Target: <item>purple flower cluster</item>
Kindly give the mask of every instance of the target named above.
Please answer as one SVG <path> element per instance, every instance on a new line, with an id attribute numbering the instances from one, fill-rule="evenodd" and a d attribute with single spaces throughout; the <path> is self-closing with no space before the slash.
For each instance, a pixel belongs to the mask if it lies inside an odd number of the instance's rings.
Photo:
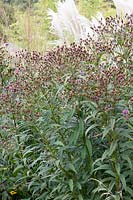
<path id="1" fill-rule="evenodd" d="M 128 109 L 124 109 L 123 112 L 122 110 L 123 116 L 127 116 L 129 113 Z"/>
<path id="2" fill-rule="evenodd" d="M 44 55 L 41 53 L 34 51 L 35 52 L 21 51 L 17 52 L 15 57 L 4 56 L 3 49 L 0 50 L 0 65 L 3 66 L 1 73 L 0 94 L 1 106 L 5 105 L 5 109 L 0 107 L 0 110 L 11 112 L 14 108 L 16 112 L 20 111 L 20 105 L 22 113 L 26 113 L 26 108 L 29 114 L 29 107 L 34 107 L 35 98 L 36 98 L 40 91 L 46 92 L 48 99 L 52 94 L 54 97 L 55 93 L 51 94 L 56 82 L 58 86 L 65 83 L 63 90 L 57 95 L 62 98 L 67 98 L 68 100 L 72 100 L 81 96 L 90 100 L 97 101 L 100 105 L 102 102 L 106 106 L 118 101 L 124 97 L 126 88 L 130 87 L 133 83 L 133 79 L 131 75 L 131 70 L 133 69 L 132 60 L 132 44 L 131 40 L 133 23 L 132 16 L 127 16 L 125 22 L 118 18 L 111 17 L 106 19 L 106 25 L 105 25 L 94 30 L 98 33 L 98 38 L 95 40 L 89 36 L 85 40 L 81 40 L 80 44 L 72 43 L 69 47 L 65 44 L 62 46 L 49 51 Z M 128 115 L 128 111 L 124 109 L 123 113 L 124 117 Z M 5 57 L 7 60 L 7 66 L 5 66 Z M 18 106 L 18 101 L 15 100 L 19 99 L 20 104 Z M 129 100 L 131 97 L 129 93 Z M 120 29 L 117 29 L 118 25 Z"/>

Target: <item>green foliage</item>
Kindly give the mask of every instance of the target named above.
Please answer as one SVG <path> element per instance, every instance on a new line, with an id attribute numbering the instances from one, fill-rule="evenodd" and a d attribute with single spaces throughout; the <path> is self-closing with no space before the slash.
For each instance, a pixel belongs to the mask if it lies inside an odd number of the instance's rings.
<path id="1" fill-rule="evenodd" d="M 19 6 L 19 8 L 24 10 L 28 7 L 34 5 L 32 4 L 38 2 L 38 0 L 2 0 L 3 2 L 4 3 L 13 5 L 18 6 Z"/>
<path id="2" fill-rule="evenodd" d="M 14 9 L 9 5 L 2 4 L 0 1 L 0 14 L 1 12 L 0 24 L 5 25 L 3 26 L 8 26 L 14 22 L 15 20 L 14 13 Z"/>
<path id="3" fill-rule="evenodd" d="M 69 47 L 65 46 L 59 47 L 50 51 L 44 55 L 38 52 L 19 51 L 15 57 L 10 57 L 1 47 L 0 60 L 0 99 L 1 103 L 0 108 L 1 115 L 0 122 L 0 182 L 1 186 L 0 191 L 0 198 L 4 200 L 20 199 L 37 200 L 110 200 L 129 200 L 133 197 L 132 190 L 133 181 L 132 172 L 133 167 L 132 158 L 132 150 L 133 142 L 132 138 L 133 130 L 133 91 L 132 76 L 133 72 L 132 63 L 132 16 L 127 16 L 124 21 L 120 19 L 111 17 L 106 19 L 106 25 L 101 24 L 99 28 L 94 31 L 98 34 L 96 40 L 89 37 L 78 45 L 74 43 Z"/>
<path id="4" fill-rule="evenodd" d="M 13 23 L 17 20 L 15 18 L 14 9 L 12 8 L 13 7 L 7 4 L 5 4 L 0 1 L 0 44 L 2 39 L 4 41 L 6 39 L 5 30 L 6 29 Z"/>

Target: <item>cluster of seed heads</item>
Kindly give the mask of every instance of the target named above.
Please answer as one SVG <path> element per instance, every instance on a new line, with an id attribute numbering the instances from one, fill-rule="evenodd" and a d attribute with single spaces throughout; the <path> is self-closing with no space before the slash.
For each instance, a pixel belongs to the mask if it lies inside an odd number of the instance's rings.
<path id="1" fill-rule="evenodd" d="M 73 43 L 69 46 L 65 44 L 62 46 L 49 51 L 44 54 L 35 51 L 33 52 L 23 51 L 17 52 L 15 57 L 9 57 L 7 53 L 1 48 L 0 59 L 1 75 L 0 91 L 1 111 L 18 113 L 20 116 L 20 112 L 29 114 L 37 101 L 42 93 L 49 98 L 51 94 L 54 96 L 54 92 L 53 87 L 62 85 L 64 86 L 58 95 L 59 97 L 64 99 L 66 98 L 70 101 L 79 97 L 81 97 L 95 101 L 99 103 L 104 102 L 106 105 L 124 98 L 126 89 L 130 90 L 133 84 L 132 69 L 133 71 L 133 64 L 132 60 L 133 56 L 133 15 L 127 16 L 123 19 L 118 18 L 120 17 L 110 17 L 106 19 L 106 25 L 101 24 L 98 28 L 92 27 L 97 34 L 95 39 L 89 36 L 84 40 L 81 39 L 79 44 Z M 133 98 L 132 97 L 129 91 L 129 99 Z"/>

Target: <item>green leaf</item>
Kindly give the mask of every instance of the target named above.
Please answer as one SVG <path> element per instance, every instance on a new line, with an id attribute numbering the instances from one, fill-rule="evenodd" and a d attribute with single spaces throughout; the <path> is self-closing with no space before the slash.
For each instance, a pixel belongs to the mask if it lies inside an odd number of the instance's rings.
<path id="1" fill-rule="evenodd" d="M 36 165 L 37 162 L 41 160 L 41 157 L 38 157 L 38 158 L 34 160 L 31 164 L 32 168 L 35 164 Z"/>
<path id="2" fill-rule="evenodd" d="M 113 142 L 112 141 L 109 151 L 109 156 L 111 156 L 116 149 L 117 147 L 117 141 Z"/>
<path id="3" fill-rule="evenodd" d="M 68 121 L 71 120 L 75 112 L 75 108 L 71 110 L 67 113 L 63 115 L 66 117 L 64 118 Z"/>
<path id="4" fill-rule="evenodd" d="M 131 196 L 132 198 L 133 196 L 133 192 L 132 188 L 131 188 L 127 186 L 126 185 L 126 190 Z"/>
<path id="5" fill-rule="evenodd" d="M 56 141 L 54 144 L 58 146 L 64 146 L 64 144 L 60 141 Z"/>
<path id="6" fill-rule="evenodd" d="M 80 117 L 79 125 L 80 135 L 83 136 L 84 132 L 84 122 Z"/>
<path id="7" fill-rule="evenodd" d="M 113 172 L 114 171 L 108 170 L 104 172 L 114 177 L 116 177 L 115 173 Z"/>
<path id="8" fill-rule="evenodd" d="M 110 121 L 110 125 L 112 132 L 114 130 L 115 124 L 115 118 L 112 118 Z"/>
<path id="9" fill-rule="evenodd" d="M 73 186 L 74 188 L 73 180 L 71 178 L 68 182 L 70 189 L 71 192 L 73 192 Z"/>
<path id="10" fill-rule="evenodd" d="M 117 175 L 120 176 L 120 173 L 121 167 L 119 163 L 116 163 L 115 167 L 116 169 Z"/>
<path id="11" fill-rule="evenodd" d="M 34 150 L 38 147 L 33 147 L 33 148 L 26 150 L 27 151 L 23 154 L 23 158 L 30 156 L 30 154 L 33 154 Z"/>
<path id="12" fill-rule="evenodd" d="M 109 187 L 108 188 L 110 192 L 111 192 L 115 185 L 115 180 L 114 178 L 111 182 L 110 180 Z"/>
<path id="13" fill-rule="evenodd" d="M 104 164 L 94 169 L 94 172 L 100 170 L 110 170 L 110 165 L 106 164 Z"/>
<path id="14" fill-rule="evenodd" d="M 114 200 L 120 200 L 120 196 L 119 195 L 115 195 L 114 198 Z"/>
<path id="15" fill-rule="evenodd" d="M 103 140 L 110 131 L 110 127 L 109 127 L 105 128 L 105 130 L 103 131 L 103 135 L 102 138 Z"/>
<path id="16" fill-rule="evenodd" d="M 79 190 L 83 189 L 82 188 L 81 184 L 78 182 L 77 181 L 76 185 Z"/>
<path id="17" fill-rule="evenodd" d="M 74 132 L 71 136 L 69 140 L 70 141 L 70 145 L 74 144 L 75 146 L 76 144 L 80 134 L 80 132 L 79 128 L 75 128 Z"/>
<path id="18" fill-rule="evenodd" d="M 86 156 L 87 152 L 86 147 L 84 146 L 81 152 L 81 158 L 84 160 Z"/>
<path id="19" fill-rule="evenodd" d="M 133 133 L 133 131 L 124 129 L 121 133 L 120 131 L 119 134 L 120 138 L 121 136 L 129 139 L 132 141 L 133 139 L 130 134 Z"/>
<path id="20" fill-rule="evenodd" d="M 15 177 L 18 173 L 23 167 L 23 165 L 19 165 L 14 169 L 13 173 Z"/>
<path id="21" fill-rule="evenodd" d="M 97 124 L 94 124 L 90 126 L 90 128 L 89 126 L 85 132 L 86 137 L 90 131 L 98 126 Z"/>
<path id="22" fill-rule="evenodd" d="M 106 158 L 108 158 L 109 153 L 109 149 L 108 149 L 106 150 L 105 150 L 102 156 L 101 161 L 102 161 Z"/>
<path id="23" fill-rule="evenodd" d="M 76 173 L 77 173 L 77 172 L 73 164 L 69 163 L 68 168 L 69 166 L 69 169 Z"/>
<path id="24" fill-rule="evenodd" d="M 122 144 L 123 148 L 133 149 L 133 141 L 128 141 L 124 143 L 123 142 L 123 146 Z"/>
<path id="25" fill-rule="evenodd" d="M 41 194 L 41 196 L 40 194 L 38 198 L 35 199 L 38 200 L 42 200 L 46 198 L 46 193 L 45 192 Z"/>
<path id="26" fill-rule="evenodd" d="M 7 192 L 5 191 L 3 192 L 2 193 L 2 200 L 8 200 L 9 198 L 9 196 Z"/>
<path id="27" fill-rule="evenodd" d="M 124 153 L 121 155 L 122 159 L 127 161 L 131 170 L 133 169 L 133 165 L 131 160 L 127 154 Z"/>
<path id="28" fill-rule="evenodd" d="M 23 198 L 25 199 L 20 199 L 23 200 L 31 200 L 31 198 Z"/>
<path id="29" fill-rule="evenodd" d="M 82 119 L 80 117 L 79 121 L 78 126 L 75 130 L 71 138 L 70 139 L 70 144 L 72 144 L 76 145 L 78 139 L 80 135 L 83 136 L 84 130 L 84 123 Z"/>
<path id="30" fill-rule="evenodd" d="M 86 139 L 86 144 L 90 157 L 92 156 L 92 145 L 90 140 L 88 139 Z"/>
<path id="31" fill-rule="evenodd" d="M 81 194 L 79 196 L 78 194 L 78 199 L 80 200 L 84 200 Z"/>
<path id="32" fill-rule="evenodd" d="M 109 122 L 109 126 L 108 126 L 104 129 L 102 139 L 104 139 L 109 132 L 114 130 L 115 124 L 115 119 L 113 117 Z"/>
<path id="33" fill-rule="evenodd" d="M 71 196 L 68 194 L 64 195 L 66 194 L 62 195 L 58 195 L 60 196 L 54 198 L 54 200 L 69 200 L 67 199 Z"/>
<path id="34" fill-rule="evenodd" d="M 127 190 L 126 181 L 124 175 L 121 174 L 120 177 L 121 182 L 123 187 L 125 191 Z"/>
<path id="35" fill-rule="evenodd" d="M 57 167 L 59 167 L 60 161 L 61 160 L 56 160 L 55 163 Z"/>

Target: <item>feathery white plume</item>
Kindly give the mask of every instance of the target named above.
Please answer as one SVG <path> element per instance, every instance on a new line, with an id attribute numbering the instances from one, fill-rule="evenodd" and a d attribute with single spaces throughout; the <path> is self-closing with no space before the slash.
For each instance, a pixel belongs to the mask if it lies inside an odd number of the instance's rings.
<path id="1" fill-rule="evenodd" d="M 98 27 L 100 24 L 101 21 L 103 25 L 104 24 L 105 26 L 106 21 L 102 14 L 103 13 L 98 12 L 96 16 L 97 17 L 91 17 L 92 20 L 90 22 L 91 26 L 93 26 Z"/>
<path id="2" fill-rule="evenodd" d="M 90 21 L 85 17 L 81 15 L 76 7 L 74 0 L 67 0 L 62 2 L 60 0 L 57 4 L 57 12 L 52 11 L 54 10 L 49 9 L 48 12 L 49 17 L 51 20 L 51 30 L 59 39 L 59 44 L 66 42 L 66 44 L 68 44 L 73 41 L 78 42 L 80 41 L 80 38 L 84 39 L 86 38 L 88 34 L 92 37 L 96 34 L 94 32 L 91 28 L 91 26 L 93 26 L 97 27 L 99 24 L 99 20 L 102 20 L 103 23 L 105 23 L 105 20 L 101 13 L 98 13 L 98 14 L 95 19 L 93 16 L 92 21 Z"/>
<path id="3" fill-rule="evenodd" d="M 116 8 L 117 12 L 118 15 L 122 15 L 129 14 L 129 15 L 133 13 L 133 0 L 113 0 Z"/>

